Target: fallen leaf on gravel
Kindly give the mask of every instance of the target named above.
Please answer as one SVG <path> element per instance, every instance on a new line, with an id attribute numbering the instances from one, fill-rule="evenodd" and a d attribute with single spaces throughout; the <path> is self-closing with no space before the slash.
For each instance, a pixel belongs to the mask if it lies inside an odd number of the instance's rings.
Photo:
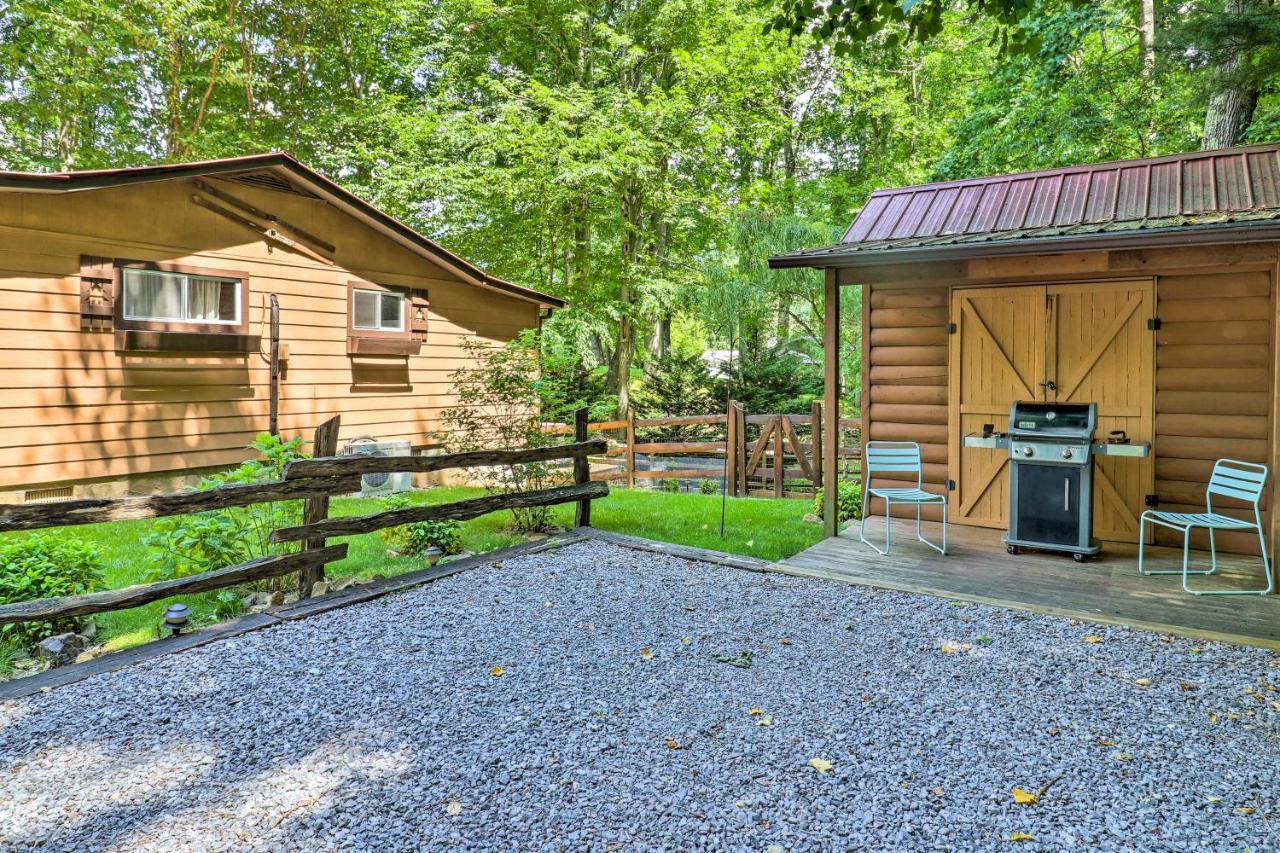
<path id="1" fill-rule="evenodd" d="M 544 602 L 544 608 L 548 608 L 548 609 L 553 607 L 553 602 L 549 601 L 545 601 L 547 602 Z"/>
<path id="2" fill-rule="evenodd" d="M 1052 737 L 1056 737 L 1060 735 L 1061 731 L 1062 730 L 1058 727 L 1055 726 L 1048 729 L 1046 733 Z"/>
<path id="3" fill-rule="evenodd" d="M 1235 809 L 1236 812 L 1243 815 L 1248 815 L 1252 814 L 1256 810 L 1252 807 L 1248 806 L 1240 806 Z"/>
<path id="4" fill-rule="evenodd" d="M 819 758 L 813 758 L 807 763 L 819 773 L 825 773 L 830 772 L 833 768 L 833 764 L 825 759 Z"/>
<path id="5" fill-rule="evenodd" d="M 732 655 L 720 653 L 712 653 L 711 657 L 718 662 L 726 663 L 739 668 L 751 668 L 753 661 L 753 653 L 749 650 L 745 650 L 736 655 Z"/>
<path id="6" fill-rule="evenodd" d="M 773 719 L 772 715 L 765 714 L 758 719 L 756 723 L 757 726 L 767 727 L 772 725 Z"/>
<path id="7" fill-rule="evenodd" d="M 461 815 L 463 810 L 460 802 L 452 801 L 445 806 L 445 812 L 448 816 L 455 817 Z"/>
<path id="8" fill-rule="evenodd" d="M 675 750 L 680 748 L 680 743 L 674 738 L 669 736 L 663 739 L 665 744 L 669 749 Z"/>
<path id="9" fill-rule="evenodd" d="M 944 792 L 944 788 L 941 786 L 937 786 L 931 789 L 931 791 L 934 794 L 938 796 L 942 796 Z"/>
<path id="10" fill-rule="evenodd" d="M 1214 795 L 1207 795 L 1206 798 L 1208 802 L 1216 804 L 1222 802 L 1222 797 Z"/>
<path id="11" fill-rule="evenodd" d="M 1034 836 L 1030 834 L 1022 832 L 1014 832 L 1007 837 L 1010 842 L 1020 842 L 1035 841 Z"/>
<path id="12" fill-rule="evenodd" d="M 680 642 L 683 644 L 687 645 L 691 643 L 691 639 L 687 637 L 683 637 L 685 638 L 681 638 Z"/>
<path id="13" fill-rule="evenodd" d="M 1080 620 L 1072 618 L 1067 621 L 1070 626 L 1077 626 L 1080 624 Z"/>
<path id="14" fill-rule="evenodd" d="M 1097 745 L 1105 747 L 1111 747 L 1116 745 L 1115 741 L 1109 738 L 1102 737 L 1098 737 L 1096 740 Z"/>
<path id="15" fill-rule="evenodd" d="M 1142 687 L 1147 687 L 1151 686 L 1152 682 L 1150 678 L 1143 677 L 1136 679 L 1135 684 Z"/>
<path id="16" fill-rule="evenodd" d="M 1189 648 L 1188 653 L 1193 654 L 1202 654 L 1204 650 L 1200 647 L 1194 647 L 1190 649 Z"/>
<path id="17" fill-rule="evenodd" d="M 1016 804 L 1023 805 L 1036 804 L 1039 800 L 1039 794 L 1022 789 L 1018 787 L 1014 787 L 1011 792 L 1013 799 Z"/>
<path id="18" fill-rule="evenodd" d="M 780 645 L 788 646 L 792 645 L 792 639 L 783 637 L 779 641 Z"/>
<path id="19" fill-rule="evenodd" d="M 1096 644 L 1102 642 L 1102 638 L 1097 635 L 1091 634 L 1087 635 L 1083 638 L 1083 642 L 1090 644 Z"/>
<path id="20" fill-rule="evenodd" d="M 747 711 L 749 716 L 760 716 L 764 714 L 763 709 L 759 708 L 752 708 Z"/>
<path id="21" fill-rule="evenodd" d="M 494 665 L 490 671 L 490 675 L 495 678 L 503 676 L 506 673 L 503 667 L 499 665 Z"/>
<path id="22" fill-rule="evenodd" d="M 1111 756 L 1114 760 L 1125 762 L 1133 760 L 1134 756 L 1129 753 L 1121 751 L 1116 751 Z"/>
<path id="23" fill-rule="evenodd" d="M 1188 682 L 1184 681 L 1179 684 L 1180 689 L 1184 691 L 1193 691 L 1197 689 L 1195 684 Z"/>
<path id="24" fill-rule="evenodd" d="M 1219 717 L 1217 713 L 1211 711 L 1208 716 L 1209 721 L 1215 723 L 1219 722 Z"/>
<path id="25" fill-rule="evenodd" d="M 648 647 L 642 647 L 640 650 L 640 656 L 643 661 L 649 661 L 653 659 L 654 655 Z"/>

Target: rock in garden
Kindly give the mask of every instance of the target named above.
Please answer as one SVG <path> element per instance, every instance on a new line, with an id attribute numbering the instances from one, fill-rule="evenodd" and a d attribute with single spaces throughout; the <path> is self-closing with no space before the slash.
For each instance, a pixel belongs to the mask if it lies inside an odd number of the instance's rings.
<path id="1" fill-rule="evenodd" d="M 275 607 L 276 606 L 280 606 L 284 604 L 284 595 L 283 591 L 278 590 L 271 593 L 270 594 L 267 602 L 269 606 Z"/>
<path id="2" fill-rule="evenodd" d="M 310 593 L 311 597 L 315 597 L 327 594 L 330 590 L 330 584 L 326 581 L 321 580 L 313 583 Z"/>
<path id="3" fill-rule="evenodd" d="M 357 583 L 357 578 L 354 576 L 348 576 L 341 578 L 331 584 L 330 591 L 339 591 L 347 589 L 353 586 Z"/>
<path id="4" fill-rule="evenodd" d="M 60 666 L 71 661 L 88 646 L 88 641 L 84 636 L 68 632 L 43 639 L 37 646 L 37 655 L 46 660 L 53 666 Z"/>
<path id="5" fill-rule="evenodd" d="M 810 512 L 805 514 L 802 519 L 803 523 L 818 524 L 822 524 L 822 518 L 815 513 Z"/>

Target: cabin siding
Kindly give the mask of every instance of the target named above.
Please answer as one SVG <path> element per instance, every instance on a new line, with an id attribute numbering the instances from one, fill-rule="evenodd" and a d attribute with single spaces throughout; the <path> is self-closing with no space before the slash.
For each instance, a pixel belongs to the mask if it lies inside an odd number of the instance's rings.
<path id="1" fill-rule="evenodd" d="M 863 396 L 867 426 L 866 432 L 870 440 L 909 441 L 920 443 L 924 489 L 943 494 L 948 474 L 947 329 L 949 318 L 948 287 L 912 285 L 908 286 L 870 285 L 863 296 L 870 301 L 869 326 L 866 335 L 869 385 Z M 942 519 L 939 506 L 924 507 L 925 518 L 936 521 Z M 901 486 L 889 474 L 872 480 L 872 485 Z M 894 507 L 894 515 L 914 516 L 915 510 L 909 506 Z M 884 511 L 877 501 L 872 510 Z"/>
<path id="2" fill-rule="evenodd" d="M 1222 456 L 1269 464 L 1277 457 L 1275 440 L 1276 330 L 1275 245 L 1248 247 L 1183 247 L 1120 252 L 1096 258 L 1080 281 L 1131 280 L 1136 274 L 1154 278 L 1160 330 L 1155 331 L 1154 490 L 1161 509 L 1173 511 L 1203 510 L 1205 487 L 1214 461 Z M 863 329 L 868 364 L 864 426 L 871 439 L 918 441 L 921 445 L 927 488 L 940 492 L 947 478 L 956 476 L 949 466 L 947 331 L 951 289 L 1071 281 L 1058 270 L 1072 267 L 1074 255 L 977 260 L 944 268 L 883 267 L 865 273 L 864 297 L 871 301 Z M 1257 538 L 1220 532 L 1217 543 L 1229 550 L 1257 553 Z M 858 284 L 858 271 L 841 273 L 846 284 Z M 1194 547 L 1207 547 L 1206 535 L 1192 535 Z M 1157 531 L 1158 543 L 1174 544 L 1168 532 Z M 1268 493 L 1263 502 L 1268 530 L 1271 525 Z M 1219 507 L 1233 512 L 1233 502 L 1223 500 Z"/>
<path id="3" fill-rule="evenodd" d="M 14 490 L 70 481 L 134 476 L 232 465 L 250 456 L 244 446 L 268 424 L 269 365 L 260 354 L 117 353 L 112 332 L 80 331 L 80 259 L 83 254 L 249 272 L 248 332 L 267 338 L 267 295 L 276 293 L 282 308 L 281 340 L 289 349 L 280 384 L 280 428 L 283 435 L 304 434 L 334 414 L 342 417 L 341 441 L 360 435 L 429 444 L 428 433 L 440 430 L 440 412 L 455 402 L 450 374 L 467 363 L 460 344 L 471 337 L 497 344 L 539 324 L 538 305 L 469 283 L 316 199 L 220 180 L 216 186 L 336 245 L 334 266 L 267 243 L 257 234 L 191 203 L 194 182 L 178 180 L 65 194 L 10 193 L 0 197 L 0 449 L 0 489 Z M 403 358 L 347 355 L 347 284 L 353 279 L 425 289 L 431 302 L 428 334 L 419 354 Z"/>

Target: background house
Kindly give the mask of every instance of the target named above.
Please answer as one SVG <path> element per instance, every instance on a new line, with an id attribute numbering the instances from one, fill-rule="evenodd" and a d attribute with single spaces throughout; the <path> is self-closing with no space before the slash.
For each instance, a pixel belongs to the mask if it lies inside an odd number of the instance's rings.
<path id="1" fill-rule="evenodd" d="M 167 480 L 246 459 L 246 443 L 270 425 L 270 297 L 280 304 L 279 432 L 306 435 L 334 413 L 343 416 L 340 441 L 362 435 L 426 445 L 442 410 L 453 402 L 449 375 L 463 363 L 459 343 L 470 336 L 500 344 L 531 327 L 562 301 L 490 276 L 282 153 L 181 165 L 55 174 L 0 173 L 0 345 L 5 351 L 0 398 L 0 488 L 7 500 L 29 500 L 158 488 Z"/>
<path id="2" fill-rule="evenodd" d="M 1149 505 L 1172 511 L 1202 511 L 1205 485 L 1215 459 L 1227 457 L 1271 465 L 1272 477 L 1265 507 L 1273 525 L 1280 452 L 1276 430 L 1277 265 L 1280 255 L 1280 146 L 1272 144 L 882 190 L 873 194 L 838 244 L 772 259 L 774 267 L 808 266 L 826 270 L 828 341 L 839 319 L 840 286 L 863 287 L 861 323 L 867 350 L 863 361 L 864 439 L 909 440 L 921 443 L 926 489 L 949 493 L 950 522 L 1000 529 L 1008 524 L 1008 456 L 960 446 L 960 438 L 990 422 L 1002 432 L 1015 399 L 1099 403 L 1098 438 L 1121 428 L 1135 441 L 1151 441 L 1153 454 L 1146 461 L 1099 458 L 1094 493 L 1095 533 L 1102 540 L 1136 541 L 1139 514 Z M 1218 545 L 1257 553 L 1257 541 L 1246 534 L 1218 532 Z M 836 368 L 828 347 L 828 401 L 838 393 Z"/>

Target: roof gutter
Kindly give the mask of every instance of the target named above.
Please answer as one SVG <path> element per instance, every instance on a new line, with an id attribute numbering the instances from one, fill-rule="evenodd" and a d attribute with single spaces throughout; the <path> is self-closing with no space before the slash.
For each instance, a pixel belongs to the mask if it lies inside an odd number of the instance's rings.
<path id="1" fill-rule="evenodd" d="M 1123 235 L 1102 233 L 1045 237 L 1022 241 L 991 241 L 930 246 L 915 246 L 898 249 L 833 251 L 828 254 L 796 254 L 771 257 L 768 261 L 770 269 L 810 268 L 814 269 L 870 267 L 893 263 L 957 260 L 984 257 L 1015 256 L 1079 251 L 1140 249 L 1167 246 L 1172 242 L 1176 245 L 1207 245 L 1228 243 L 1280 241 L 1280 223 L 1268 221 L 1266 225 L 1231 223 L 1217 225 L 1177 226 L 1149 229 Z"/>

